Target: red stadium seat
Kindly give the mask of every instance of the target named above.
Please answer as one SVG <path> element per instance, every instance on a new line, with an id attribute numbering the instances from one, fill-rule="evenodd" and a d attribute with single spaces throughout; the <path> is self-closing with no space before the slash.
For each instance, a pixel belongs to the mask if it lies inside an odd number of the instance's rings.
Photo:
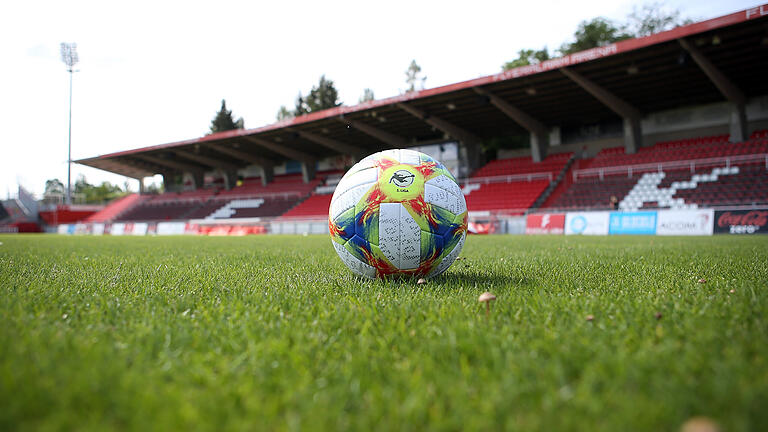
<path id="1" fill-rule="evenodd" d="M 601 150 L 594 159 L 577 161 L 578 168 L 613 168 L 646 164 L 661 164 L 674 161 L 684 161 L 708 158 L 721 158 L 740 155 L 761 154 L 768 152 L 768 141 L 760 137 L 767 131 L 754 132 L 750 141 L 739 143 L 727 143 L 727 135 L 664 142 L 640 149 L 636 154 L 628 155 L 620 147 Z M 672 198 L 683 198 L 687 205 L 707 206 L 768 204 L 768 175 L 765 162 L 758 156 L 752 162 L 734 163 L 738 170 L 717 175 L 717 180 L 697 182 L 695 189 L 678 189 Z M 578 178 L 574 183 L 567 175 L 562 188 L 558 187 L 542 207 L 566 209 L 604 209 L 609 207 L 609 200 L 612 195 L 622 200 L 636 184 L 641 175 L 636 167 L 631 176 L 625 171 L 612 170 L 613 174 L 605 174 L 601 179 L 595 176 Z M 687 182 L 696 174 L 714 175 L 721 172 L 720 166 L 714 161 L 704 167 L 698 166 L 692 173 L 690 167 L 683 167 L 679 164 L 672 168 L 664 168 L 665 177 L 657 187 L 661 189 L 669 188 L 675 182 Z M 660 208 L 660 203 L 644 202 L 642 208 Z M 725 164 L 724 160 L 722 166 L 724 171 Z"/>

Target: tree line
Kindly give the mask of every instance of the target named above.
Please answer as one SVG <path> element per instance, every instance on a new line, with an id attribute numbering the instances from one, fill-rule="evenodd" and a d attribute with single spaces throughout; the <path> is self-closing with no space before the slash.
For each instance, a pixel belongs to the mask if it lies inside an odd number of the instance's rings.
<path id="1" fill-rule="evenodd" d="M 106 181 L 102 182 L 101 184 L 95 185 L 88 182 L 85 176 L 81 174 L 75 181 L 73 189 L 73 202 L 83 204 L 103 204 L 130 193 L 128 182 L 126 181 L 121 189 L 119 185 Z M 57 178 L 46 180 L 43 196 L 43 200 L 48 202 L 55 203 L 63 202 L 66 191 L 66 186 Z M 150 191 L 154 192 L 158 192 L 159 188 L 153 183 L 150 187 Z"/>
<path id="2" fill-rule="evenodd" d="M 517 52 L 517 58 L 502 64 L 502 71 L 518 67 L 541 63 L 552 58 L 606 45 L 622 40 L 650 35 L 693 22 L 688 18 L 683 18 L 679 11 L 667 9 L 662 3 L 650 3 L 633 9 L 624 21 L 617 22 L 604 17 L 598 17 L 580 22 L 571 41 L 565 42 L 557 49 L 551 52 L 546 46 L 541 49 L 523 49 Z M 292 109 L 284 105 L 279 108 L 275 119 L 279 121 L 343 105 L 333 81 L 322 74 L 318 83 L 305 93 L 299 92 Z M 242 117 L 235 121 L 231 111 L 226 108 L 226 102 L 222 100 L 221 107 L 211 123 L 210 132 L 214 133 L 234 129 L 245 128 Z M 423 89 L 426 79 L 416 61 L 412 60 L 405 72 L 406 92 Z M 367 87 L 357 102 L 364 103 L 375 99 L 373 90 Z"/>
<path id="3" fill-rule="evenodd" d="M 323 74 L 320 78 L 318 83 L 305 93 L 301 92 L 296 97 L 293 110 L 283 105 L 279 109 L 275 118 L 279 121 L 286 120 L 299 116 L 343 105 L 334 81 L 329 79 Z M 220 109 L 213 118 L 209 127 L 210 134 L 235 129 L 244 129 L 244 121 L 242 117 L 235 121 L 231 110 L 226 109 L 226 100 L 222 100 Z M 421 68 L 413 59 L 405 72 L 406 78 L 406 87 L 405 92 L 420 90 L 424 88 L 426 77 L 421 74 Z M 375 100 L 374 90 L 366 87 L 357 102 L 362 103 Z"/>
<path id="4" fill-rule="evenodd" d="M 608 45 L 623 40 L 645 36 L 674 28 L 681 25 L 689 24 L 693 21 L 688 18 L 683 18 L 678 10 L 667 10 L 662 3 L 650 3 L 633 9 L 623 22 L 618 22 L 602 17 L 598 17 L 581 22 L 574 33 L 573 40 L 564 43 L 551 54 L 546 46 L 541 49 L 523 49 L 519 51 L 516 59 L 506 62 L 502 66 L 502 70 L 508 70 L 518 67 L 541 63 L 557 56 L 562 56 L 589 49 Z"/>

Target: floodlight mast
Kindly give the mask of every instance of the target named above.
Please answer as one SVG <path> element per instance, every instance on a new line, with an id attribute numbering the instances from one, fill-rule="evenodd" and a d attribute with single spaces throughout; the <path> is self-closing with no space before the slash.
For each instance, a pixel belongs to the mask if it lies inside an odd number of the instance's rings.
<path id="1" fill-rule="evenodd" d="M 72 86 L 74 69 L 74 65 L 78 63 L 79 59 L 76 49 L 78 45 L 75 43 L 61 43 L 61 54 L 62 60 L 67 66 L 67 70 L 70 74 L 69 103 L 69 121 L 68 144 L 68 154 L 67 165 L 68 163 L 66 198 L 66 204 L 71 204 L 71 134 L 72 112 Z"/>

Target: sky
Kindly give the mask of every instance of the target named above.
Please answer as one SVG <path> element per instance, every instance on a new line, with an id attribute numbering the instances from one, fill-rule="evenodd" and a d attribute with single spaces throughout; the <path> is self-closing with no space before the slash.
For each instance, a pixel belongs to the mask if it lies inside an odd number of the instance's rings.
<path id="1" fill-rule="evenodd" d="M 66 184 L 70 75 L 60 57 L 60 42 L 76 42 L 80 60 L 73 77 L 72 116 L 72 160 L 204 136 L 223 98 L 236 117 L 244 117 L 246 129 L 273 123 L 280 105 L 292 108 L 298 92 L 307 93 L 323 74 L 334 82 L 344 105 L 355 105 L 366 87 L 372 89 L 377 99 L 397 95 L 405 89 L 405 71 L 413 59 L 422 67 L 426 89 L 497 73 L 520 49 L 549 47 L 552 51 L 571 39 L 580 21 L 600 16 L 622 22 L 633 9 L 649 2 L 620 0 L 458 1 L 194 1 L 4 1 L 0 7 L 0 51 L 3 57 L 0 73 L 0 197 L 14 196 L 19 184 L 40 197 L 47 179 L 57 178 Z M 697 21 L 717 17 L 761 4 L 753 1 L 669 0 L 663 5 Z M 72 182 L 82 173 L 91 184 L 106 181 L 123 185 L 127 178 L 73 163 Z M 129 180 L 130 187 L 137 191 L 138 181 Z"/>

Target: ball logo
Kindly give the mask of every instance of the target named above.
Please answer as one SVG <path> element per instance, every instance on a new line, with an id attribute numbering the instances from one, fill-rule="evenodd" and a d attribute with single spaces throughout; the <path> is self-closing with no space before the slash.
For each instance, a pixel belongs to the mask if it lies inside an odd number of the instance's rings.
<path id="1" fill-rule="evenodd" d="M 388 182 L 400 188 L 405 188 L 411 185 L 414 181 L 415 175 L 407 170 L 402 169 L 395 172 Z"/>

